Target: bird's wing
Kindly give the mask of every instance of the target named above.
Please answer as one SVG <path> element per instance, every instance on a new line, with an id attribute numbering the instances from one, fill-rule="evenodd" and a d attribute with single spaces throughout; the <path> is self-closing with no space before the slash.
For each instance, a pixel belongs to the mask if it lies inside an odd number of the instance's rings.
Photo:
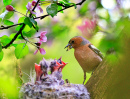
<path id="1" fill-rule="evenodd" d="M 88 47 L 92 50 L 103 59 L 103 56 L 99 49 L 98 49 L 93 45 L 91 44 L 90 43 Z"/>

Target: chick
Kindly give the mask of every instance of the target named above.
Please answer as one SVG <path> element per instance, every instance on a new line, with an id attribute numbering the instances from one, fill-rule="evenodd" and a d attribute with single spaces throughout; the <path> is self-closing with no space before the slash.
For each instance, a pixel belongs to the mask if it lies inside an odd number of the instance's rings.
<path id="1" fill-rule="evenodd" d="M 86 79 L 86 72 L 93 72 L 98 65 L 99 65 L 103 58 L 103 56 L 101 52 L 95 47 L 86 39 L 80 36 L 75 36 L 77 37 L 73 37 L 72 40 L 71 38 L 68 44 L 65 48 L 67 48 L 67 51 L 71 49 L 72 48 L 74 48 L 74 55 L 76 59 L 82 68 L 84 72 L 84 76 L 83 85 Z"/>

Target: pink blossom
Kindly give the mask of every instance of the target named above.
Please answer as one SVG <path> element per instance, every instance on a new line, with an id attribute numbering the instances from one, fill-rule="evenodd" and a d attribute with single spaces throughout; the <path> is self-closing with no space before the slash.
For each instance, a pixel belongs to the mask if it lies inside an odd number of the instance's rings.
<path id="1" fill-rule="evenodd" d="M 39 48 L 40 53 L 44 55 L 46 52 L 43 48 Z"/>
<path id="2" fill-rule="evenodd" d="M 29 11 L 33 14 L 37 14 L 33 11 L 32 10 L 32 5 L 29 1 L 27 5 L 26 6 L 26 7 L 28 10 Z"/>
<path id="3" fill-rule="evenodd" d="M 32 2 L 32 6 L 36 6 L 35 5 L 37 1 L 38 0 L 33 0 Z M 39 5 L 39 4 L 38 3 L 38 5 Z"/>
<path id="4" fill-rule="evenodd" d="M 47 32 L 48 31 L 42 31 L 39 37 L 41 43 L 42 42 L 46 42 L 47 41 L 47 37 L 45 36 Z"/>
<path id="5" fill-rule="evenodd" d="M 28 2 L 28 4 L 26 6 L 27 9 L 30 10 L 32 9 L 32 6 L 30 2 Z"/>
<path id="6" fill-rule="evenodd" d="M 43 9 L 39 6 L 36 7 L 40 10 L 40 13 L 43 13 Z"/>
<path id="7" fill-rule="evenodd" d="M 83 25 L 77 27 L 80 31 L 81 29 L 82 34 L 88 38 L 91 38 L 93 34 L 94 29 L 96 25 L 96 21 L 93 21 L 88 19 L 84 21 Z"/>
<path id="8" fill-rule="evenodd" d="M 41 44 L 41 42 L 37 42 L 39 43 L 34 43 L 37 45 L 37 49 L 34 53 L 34 56 L 36 53 L 37 55 L 38 49 L 43 56 L 46 52 L 43 48 L 40 48 Z"/>
<path id="9" fill-rule="evenodd" d="M 40 13 L 43 13 L 43 9 L 41 8 L 39 4 L 38 3 L 37 7 L 40 11 Z M 33 0 L 32 2 L 32 6 L 36 6 L 35 5 L 37 1 L 38 0 Z"/>
<path id="10" fill-rule="evenodd" d="M 38 48 L 34 53 L 34 55 L 36 55 L 38 51 Z"/>
<path id="11" fill-rule="evenodd" d="M 29 1 L 27 5 L 26 6 L 26 7 L 28 10 L 29 11 L 33 14 L 37 14 L 36 13 L 32 11 L 32 6 L 36 6 L 35 5 L 37 2 L 37 0 L 33 0 L 31 4 Z M 38 8 L 39 9 L 41 13 L 43 13 L 43 9 L 41 8 L 39 4 L 38 4 L 36 8 Z"/>
<path id="12" fill-rule="evenodd" d="M 7 5 L 6 8 L 7 11 L 14 11 L 14 10 L 13 6 L 9 5 Z"/>
<path id="13" fill-rule="evenodd" d="M 36 55 L 38 51 L 39 50 L 42 55 L 46 54 L 46 51 L 42 48 L 38 48 L 34 53 L 34 55 Z"/>

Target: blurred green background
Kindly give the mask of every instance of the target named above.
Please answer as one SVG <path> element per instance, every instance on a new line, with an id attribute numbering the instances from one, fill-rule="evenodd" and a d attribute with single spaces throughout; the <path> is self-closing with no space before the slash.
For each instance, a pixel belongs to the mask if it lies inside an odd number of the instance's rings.
<path id="1" fill-rule="evenodd" d="M 25 32 L 26 37 L 35 37 L 39 35 L 41 31 L 45 31 L 46 30 L 48 31 L 47 35 L 48 41 L 43 44 L 42 47 L 46 50 L 46 54 L 42 56 L 39 52 L 35 55 L 33 55 L 33 54 L 36 49 L 34 46 L 28 43 L 29 49 L 29 54 L 24 57 L 25 58 L 20 59 L 16 59 L 14 51 L 16 47 L 11 47 L 8 49 L 3 49 L 4 53 L 4 55 L 3 59 L 0 63 L 0 88 L 1 97 L 5 96 L 9 98 L 10 99 L 15 99 L 16 96 L 17 98 L 18 92 L 17 85 L 18 85 L 16 77 L 16 66 L 20 66 L 21 69 L 23 74 L 22 78 L 24 83 L 28 82 L 30 77 L 29 77 L 31 69 L 32 70 L 34 70 L 34 63 L 38 63 L 42 60 L 43 56 L 46 59 L 57 59 L 61 57 L 62 56 L 63 61 L 68 63 L 64 69 L 63 70 L 63 79 L 67 79 L 72 83 L 78 84 L 82 84 L 83 80 L 83 72 L 80 66 L 76 60 L 74 56 L 74 50 L 66 51 L 64 48 L 67 44 L 70 39 L 75 36 L 82 36 L 86 38 L 102 52 L 105 57 L 107 52 L 108 54 L 113 48 L 116 53 L 121 53 L 121 48 L 122 43 L 120 43 L 121 39 L 120 38 L 123 34 L 122 30 L 125 29 L 129 34 L 129 26 L 128 28 L 129 23 L 130 7 L 129 8 L 130 1 L 126 0 L 88 0 L 81 6 L 77 6 L 77 10 L 73 7 L 68 9 L 63 12 L 65 13 L 58 13 L 54 18 L 48 17 L 42 20 L 38 19 L 36 20 L 38 23 L 39 28 L 39 32 L 34 31 L 36 30 L 27 29 L 26 34 Z M 94 32 L 93 30 L 92 36 L 89 38 L 82 34 L 82 32 L 76 27 L 82 25 L 83 23 L 86 19 L 93 20 L 91 19 L 96 19 L 96 27 Z M 25 14 L 27 9 L 26 8 L 27 3 L 31 0 L 13 0 L 12 3 L 13 7 L 18 11 Z M 0 30 L 0 36 L 1 38 L 4 34 L 8 36 L 12 33 L 16 33 L 15 27 L 13 27 L 7 30 Z M 15 23 L 18 23 L 18 19 L 23 16 L 17 13 L 13 13 L 15 14 L 9 19 Z M 2 0 L 0 2 L 0 13 L 4 12 L 5 11 L 5 7 L 2 2 Z M 43 10 L 44 12 L 42 13 L 46 14 L 46 10 L 47 5 L 42 5 Z M 87 78 L 86 82 L 88 80 L 91 74 L 87 74 Z M 74 0 L 70 2 L 80 2 L 80 0 Z M 38 16 L 43 15 L 38 12 L 36 16 Z M 35 42 L 38 40 L 34 39 L 31 39 L 31 41 Z M 19 42 L 14 42 L 16 43 L 23 42 L 25 41 L 20 40 Z M 3 24 L 1 21 L 1 25 Z"/>

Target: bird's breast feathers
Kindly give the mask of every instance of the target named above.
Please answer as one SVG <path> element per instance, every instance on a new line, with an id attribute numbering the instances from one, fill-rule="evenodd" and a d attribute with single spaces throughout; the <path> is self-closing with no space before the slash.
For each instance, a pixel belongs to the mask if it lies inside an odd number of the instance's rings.
<path id="1" fill-rule="evenodd" d="M 89 47 L 90 44 L 87 44 L 78 48 L 76 48 L 74 53 L 75 57 L 83 69 L 84 71 L 85 69 L 87 73 L 88 72 L 90 71 L 102 61 L 102 58 L 91 49 Z"/>

